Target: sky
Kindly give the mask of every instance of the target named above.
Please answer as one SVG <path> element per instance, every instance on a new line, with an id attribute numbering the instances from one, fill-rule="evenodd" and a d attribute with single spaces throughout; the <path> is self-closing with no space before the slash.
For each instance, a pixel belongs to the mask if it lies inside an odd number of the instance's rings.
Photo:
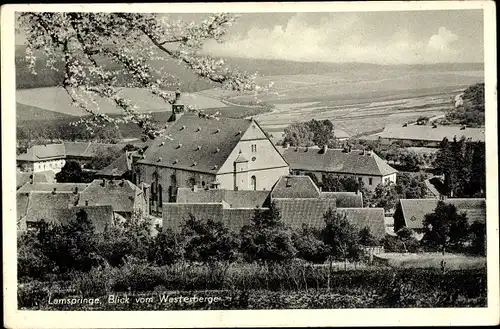
<path id="1" fill-rule="evenodd" d="M 481 10 L 436 10 L 432 11 L 325 13 L 288 13 L 242 14 L 240 19 L 231 29 L 223 45 L 213 42 L 205 45 L 205 50 L 215 55 L 255 58 L 284 59 L 299 61 L 350 62 L 361 62 L 383 64 L 401 64 L 453 62 L 483 62 L 483 15 Z"/>
<path id="2" fill-rule="evenodd" d="M 483 10 L 455 10 L 362 12 L 282 13 L 244 13 L 230 29 L 223 44 L 215 42 L 206 42 L 203 51 L 215 56 L 252 58 L 279 59 L 298 61 L 329 62 L 357 62 L 383 64 L 416 64 L 462 62 L 484 62 L 483 29 Z M 168 17 L 175 20 L 180 19 L 198 21 L 207 16 L 203 14 L 173 14 Z M 16 38 L 16 44 L 22 44 L 24 38 L 20 34 Z"/>

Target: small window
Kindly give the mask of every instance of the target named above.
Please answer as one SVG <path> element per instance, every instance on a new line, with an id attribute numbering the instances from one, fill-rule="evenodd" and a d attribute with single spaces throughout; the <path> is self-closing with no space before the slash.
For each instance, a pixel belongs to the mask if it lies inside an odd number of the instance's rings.
<path id="1" fill-rule="evenodd" d="M 252 190 L 256 190 L 257 185 L 256 180 L 256 176 L 252 176 L 251 179 L 251 188 Z"/>
<path id="2" fill-rule="evenodd" d="M 373 185 L 373 180 L 370 176 L 369 181 L 369 185 Z"/>
<path id="3" fill-rule="evenodd" d="M 251 146 L 251 150 L 253 153 L 257 152 L 257 145 L 256 144 L 252 144 Z"/>

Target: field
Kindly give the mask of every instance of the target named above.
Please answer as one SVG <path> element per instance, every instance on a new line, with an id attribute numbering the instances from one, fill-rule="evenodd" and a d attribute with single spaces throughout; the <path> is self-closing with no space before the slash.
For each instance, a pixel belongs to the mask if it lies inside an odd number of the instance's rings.
<path id="1" fill-rule="evenodd" d="M 482 268 L 486 268 L 486 257 L 477 257 L 454 254 L 428 253 L 411 254 L 391 253 L 387 253 L 375 256 L 388 266 L 399 268 L 441 268 L 441 263 L 444 259 L 446 269 L 451 270 Z"/>
<path id="2" fill-rule="evenodd" d="M 483 81 L 484 72 L 481 64 L 400 65 L 384 66 L 369 64 L 302 63 L 298 62 L 261 60 L 246 60 L 233 58 L 226 61 L 230 66 L 249 71 L 258 71 L 261 75 L 257 81 L 260 86 L 272 85 L 269 91 L 246 94 L 239 94 L 214 88 L 201 83 L 172 63 L 154 63 L 154 65 L 166 65 L 175 73 L 195 84 L 192 88 L 184 89 L 181 102 L 199 109 L 217 109 L 233 117 L 254 116 L 264 129 L 270 132 L 281 132 L 291 123 L 314 119 L 331 119 L 336 128 L 344 131 L 351 136 L 367 135 L 381 131 L 387 123 L 399 124 L 414 120 L 420 116 L 434 117 L 442 115 L 451 109 L 454 97 L 468 86 Z M 79 116 L 84 114 L 81 110 L 72 106 L 70 99 L 60 87 L 39 85 L 44 88 L 18 89 L 16 95 L 18 104 L 25 107 L 29 106 L 73 116 Z M 124 88 L 122 94 L 133 101 L 141 112 L 156 113 L 168 111 L 170 106 L 160 99 L 139 88 Z M 19 49 L 16 70 L 21 86 L 37 86 L 32 84 L 21 57 L 21 49 Z M 121 113 L 119 109 L 106 100 L 97 99 L 101 111 L 112 114 Z M 264 102 L 267 106 L 261 107 L 250 105 L 256 102 Z M 49 82 L 55 79 L 48 72 L 44 72 Z M 45 117 L 34 113 L 33 120 Z M 29 116 L 29 112 L 24 111 L 23 117 Z"/>
<path id="3" fill-rule="evenodd" d="M 22 89 L 16 91 L 16 99 L 17 103 L 24 105 L 37 107 L 43 109 L 74 116 L 79 116 L 87 114 L 82 110 L 73 106 L 70 97 L 62 87 L 45 87 L 44 88 Z M 138 112 L 159 112 L 169 110 L 170 105 L 159 98 L 150 94 L 146 89 L 132 88 L 123 88 L 120 94 L 134 102 L 138 107 Z M 219 100 L 196 93 L 184 93 L 181 97 L 181 101 L 186 107 L 190 105 L 198 109 L 215 108 L 222 108 L 227 106 Z M 96 98 L 100 111 L 111 114 L 119 114 L 123 111 L 107 100 L 97 97 Z M 95 108 L 95 104 L 91 107 Z"/>

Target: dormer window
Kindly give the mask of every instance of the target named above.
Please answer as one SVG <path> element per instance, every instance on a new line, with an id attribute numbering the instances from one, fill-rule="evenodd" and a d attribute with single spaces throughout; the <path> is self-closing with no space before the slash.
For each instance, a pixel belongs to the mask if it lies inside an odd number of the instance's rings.
<path id="1" fill-rule="evenodd" d="M 183 130 L 187 127 L 183 125 L 180 130 Z"/>
<path id="2" fill-rule="evenodd" d="M 178 163 L 178 159 L 174 159 L 173 164 L 177 164 Z"/>
<path id="3" fill-rule="evenodd" d="M 196 150 L 200 151 L 198 150 L 201 150 L 201 146 L 199 144 L 196 149 Z"/>
<path id="4" fill-rule="evenodd" d="M 220 148 L 216 148 L 215 153 L 216 153 L 220 152 Z"/>
<path id="5" fill-rule="evenodd" d="M 193 162 L 192 166 L 196 166 L 197 164 L 196 160 L 195 162 Z"/>
<path id="6" fill-rule="evenodd" d="M 159 157 L 157 160 L 157 162 L 161 162 L 162 161 L 162 157 Z"/>
<path id="7" fill-rule="evenodd" d="M 180 142 L 177 147 L 177 148 L 181 148 L 182 146 L 182 144 Z"/>
<path id="8" fill-rule="evenodd" d="M 219 128 L 217 128 L 215 132 L 216 133 L 218 133 L 222 130 Z"/>
<path id="9" fill-rule="evenodd" d="M 201 131 L 201 127 L 199 127 L 196 129 L 196 133 L 197 132 Z"/>
<path id="10" fill-rule="evenodd" d="M 165 142 L 163 140 L 160 144 L 160 146 L 164 146 L 165 144 Z"/>

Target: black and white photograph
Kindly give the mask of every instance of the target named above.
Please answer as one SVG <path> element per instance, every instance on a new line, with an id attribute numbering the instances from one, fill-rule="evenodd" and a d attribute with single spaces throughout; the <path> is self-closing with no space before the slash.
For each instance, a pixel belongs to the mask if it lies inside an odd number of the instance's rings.
<path id="1" fill-rule="evenodd" d="M 296 325 L 294 313 L 267 314 L 267 323 L 258 311 L 301 311 L 332 311 L 310 321 L 316 325 L 352 324 L 413 324 L 398 311 L 415 311 L 413 323 L 457 324 L 470 311 L 472 323 L 498 324 L 498 222 L 495 4 L 487 1 L 435 2 L 431 3 L 311 3 L 270 3 L 268 8 L 255 3 L 226 4 L 72 5 L 13 5 L 2 8 L 2 147 L 4 266 L 4 274 L 11 311 L 4 320 L 12 327 L 37 326 L 37 314 L 50 314 L 52 327 L 149 326 L 132 311 L 177 319 L 166 326 L 200 326 Z M 94 311 L 113 311 L 105 323 L 92 322 Z M 434 322 L 424 314 L 443 317 Z M 343 312 L 354 312 L 342 323 Z M 72 313 L 83 322 L 71 323 Z M 213 322 L 201 321 L 205 313 Z"/>

